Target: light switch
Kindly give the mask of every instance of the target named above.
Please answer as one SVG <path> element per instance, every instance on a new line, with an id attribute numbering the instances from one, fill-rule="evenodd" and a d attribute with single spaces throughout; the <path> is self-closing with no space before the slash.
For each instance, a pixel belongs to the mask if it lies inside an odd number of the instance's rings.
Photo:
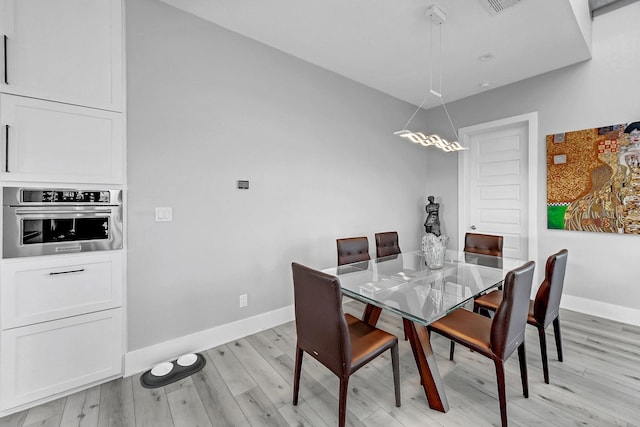
<path id="1" fill-rule="evenodd" d="M 155 221 L 158 222 L 168 222 L 172 221 L 172 207 L 156 207 L 155 210 Z"/>

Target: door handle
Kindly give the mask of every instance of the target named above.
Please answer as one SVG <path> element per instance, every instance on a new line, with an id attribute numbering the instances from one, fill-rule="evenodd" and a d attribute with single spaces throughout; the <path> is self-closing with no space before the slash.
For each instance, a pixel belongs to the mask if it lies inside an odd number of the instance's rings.
<path id="1" fill-rule="evenodd" d="M 470 228 L 472 230 L 476 230 L 476 226 L 475 225 L 471 225 Z"/>

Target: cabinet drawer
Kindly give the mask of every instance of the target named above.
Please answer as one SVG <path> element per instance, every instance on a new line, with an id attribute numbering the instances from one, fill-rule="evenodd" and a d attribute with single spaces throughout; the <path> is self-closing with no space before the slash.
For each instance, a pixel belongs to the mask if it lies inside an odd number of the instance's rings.
<path id="1" fill-rule="evenodd" d="M 0 374 L 2 381 L 0 385 L 0 411 L 28 403 L 114 376 L 122 374 L 122 309 L 111 310 L 13 329 L 1 332 Z"/>
<path id="2" fill-rule="evenodd" d="M 0 151 L 2 157 L 0 177 L 6 181 L 52 182 L 71 183 L 104 183 L 121 184 L 123 180 L 124 132 L 123 115 L 118 113 L 5 94 L 0 94 L 0 117 L 2 149 Z"/>
<path id="3" fill-rule="evenodd" d="M 32 261 L 4 262 L 1 270 L 2 287 L 0 291 L 0 318 L 2 330 L 121 306 L 123 282 L 122 271 L 122 252 L 111 252 L 107 254 L 54 258 Z"/>

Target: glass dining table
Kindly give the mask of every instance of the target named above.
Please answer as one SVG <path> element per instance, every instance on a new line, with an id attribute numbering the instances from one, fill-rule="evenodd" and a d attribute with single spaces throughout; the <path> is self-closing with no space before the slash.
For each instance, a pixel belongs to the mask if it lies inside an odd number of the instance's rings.
<path id="1" fill-rule="evenodd" d="M 477 296 L 500 285 L 508 271 L 521 265 L 523 261 L 514 259 L 454 251 L 446 251 L 444 266 L 439 269 L 428 269 L 422 251 L 410 252 L 324 269 L 323 272 L 339 277 L 343 294 L 367 304 L 362 319 L 372 325 L 376 324 L 383 309 L 402 316 L 404 329 L 411 346 L 426 396 L 430 407 L 441 412 L 447 412 L 449 407 L 441 378 L 436 363 L 426 326 L 465 304 Z"/>

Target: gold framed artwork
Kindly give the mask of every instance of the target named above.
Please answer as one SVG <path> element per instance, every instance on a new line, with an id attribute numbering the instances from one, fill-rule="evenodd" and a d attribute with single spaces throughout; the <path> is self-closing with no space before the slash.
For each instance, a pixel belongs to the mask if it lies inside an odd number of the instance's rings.
<path id="1" fill-rule="evenodd" d="M 547 225 L 549 229 L 557 229 L 581 231 L 632 234 L 640 234 L 640 121 L 549 135 L 546 136 L 547 162 Z"/>

